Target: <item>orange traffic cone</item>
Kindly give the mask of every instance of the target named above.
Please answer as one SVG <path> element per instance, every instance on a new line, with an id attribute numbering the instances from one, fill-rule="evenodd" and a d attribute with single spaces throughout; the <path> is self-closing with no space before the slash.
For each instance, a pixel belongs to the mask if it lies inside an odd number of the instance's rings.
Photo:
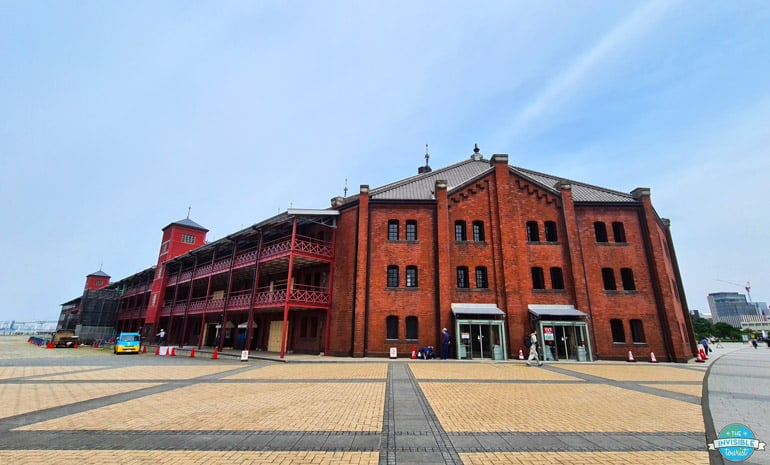
<path id="1" fill-rule="evenodd" d="M 704 361 L 708 359 L 708 357 L 706 353 L 704 348 L 701 346 L 699 346 L 699 352 Z"/>
<path id="2" fill-rule="evenodd" d="M 142 346 L 142 353 L 146 353 L 147 351 L 146 345 Z"/>
<path id="3" fill-rule="evenodd" d="M 176 356 L 176 354 L 175 347 L 172 347 L 171 351 L 170 356 Z"/>
<path id="4" fill-rule="evenodd" d="M 218 359 L 218 349 L 219 348 L 215 347 L 211 358 L 214 359 Z"/>
<path id="5" fill-rule="evenodd" d="M 194 346 L 191 350 L 189 357 L 192 358 L 196 357 L 195 356 L 195 351 Z"/>
<path id="6" fill-rule="evenodd" d="M 702 357 L 702 355 L 701 351 L 698 351 L 697 354 L 697 358 L 695 361 L 699 363 L 705 363 L 705 361 Z"/>
<path id="7" fill-rule="evenodd" d="M 651 351 L 650 354 L 650 363 L 658 363 L 658 362 L 655 356 L 654 352 Z"/>
<path id="8" fill-rule="evenodd" d="M 80 346 L 79 345 L 77 342 L 73 344 L 73 348 L 76 349 Z"/>
<path id="9" fill-rule="evenodd" d="M 636 362 L 636 361 L 631 350 L 629 348 L 628 355 L 628 362 Z"/>
<path id="10" fill-rule="evenodd" d="M 160 346 L 156 346 L 155 356 L 156 354 L 156 356 L 160 355 Z"/>
<path id="11" fill-rule="evenodd" d="M 52 341 L 49 341 L 46 345 L 46 349 L 53 349 L 54 347 L 54 345 Z"/>
<path id="12" fill-rule="evenodd" d="M 412 346 L 411 357 L 411 359 L 416 359 L 417 357 L 416 347 L 414 346 Z"/>
<path id="13" fill-rule="evenodd" d="M 518 354 L 518 359 L 520 360 L 524 360 L 524 357 L 523 350 L 520 346 Z"/>

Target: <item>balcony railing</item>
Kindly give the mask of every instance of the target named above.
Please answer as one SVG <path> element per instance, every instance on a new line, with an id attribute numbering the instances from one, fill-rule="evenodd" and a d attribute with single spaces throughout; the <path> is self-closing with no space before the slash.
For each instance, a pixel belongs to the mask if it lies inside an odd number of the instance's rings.
<path id="1" fill-rule="evenodd" d="M 253 307 L 273 307 L 285 304 L 288 291 L 290 305 L 325 306 L 330 305 L 329 289 L 324 287 L 303 285 L 295 285 L 289 290 L 284 282 L 259 288 L 254 292 Z M 187 313 L 199 313 L 224 309 L 225 298 L 212 299 L 199 298 L 191 300 L 187 308 Z M 231 311 L 249 309 L 252 293 L 251 289 L 232 293 L 227 300 L 227 310 Z M 185 313 L 185 302 L 179 302 L 173 305 L 169 304 L 164 305 L 160 311 L 161 315 L 181 315 Z"/>
<path id="2" fill-rule="evenodd" d="M 333 248 L 331 242 L 297 235 L 293 252 L 330 260 L 333 256 Z M 183 271 L 180 277 L 178 271 L 168 275 L 168 283 L 174 283 L 178 281 L 185 282 L 191 279 L 203 277 L 213 273 L 218 273 L 229 269 L 232 261 L 232 257 L 228 257 L 212 263 L 208 263 L 195 269 L 193 274 L 192 270 Z M 292 243 L 290 235 L 264 244 L 259 259 L 263 262 L 292 252 Z M 258 249 L 251 249 L 236 255 L 233 267 L 238 268 L 251 265 L 257 260 Z"/>

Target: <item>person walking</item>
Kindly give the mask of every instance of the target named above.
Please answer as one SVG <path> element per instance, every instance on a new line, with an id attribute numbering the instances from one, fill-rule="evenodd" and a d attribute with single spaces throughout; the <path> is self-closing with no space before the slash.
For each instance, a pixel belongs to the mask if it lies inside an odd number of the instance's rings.
<path id="1" fill-rule="evenodd" d="M 708 345 L 708 339 L 705 337 L 704 336 L 700 342 L 703 347 L 705 355 L 708 356 L 708 353 L 711 351 Z"/>
<path id="2" fill-rule="evenodd" d="M 164 345 L 166 337 L 166 334 L 164 329 L 161 329 L 159 333 L 158 333 L 155 335 L 159 338 L 158 341 L 158 345 Z"/>
<path id="3" fill-rule="evenodd" d="M 529 366 L 531 366 L 533 361 L 536 362 L 537 366 L 542 366 L 543 362 L 539 358 L 537 347 L 538 342 L 536 332 L 532 331 L 529 337 L 530 337 L 529 357 L 526 363 Z"/>
<path id="4" fill-rule="evenodd" d="M 442 345 L 441 360 L 447 360 L 449 356 L 449 350 L 452 339 L 452 335 L 448 332 L 447 328 L 442 328 Z"/>

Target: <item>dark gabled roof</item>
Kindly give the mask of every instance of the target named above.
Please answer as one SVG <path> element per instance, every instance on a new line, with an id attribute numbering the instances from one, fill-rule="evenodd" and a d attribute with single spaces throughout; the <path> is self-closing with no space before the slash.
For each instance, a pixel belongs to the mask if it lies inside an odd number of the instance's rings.
<path id="1" fill-rule="evenodd" d="M 511 171 L 531 180 L 558 193 L 558 189 L 555 187 L 557 183 L 562 182 L 570 183 L 573 195 L 573 200 L 577 202 L 637 202 L 631 194 L 611 190 L 595 186 L 526 169 L 518 167 L 510 167 Z"/>
<path id="2" fill-rule="evenodd" d="M 89 277 L 93 276 L 96 277 L 101 277 L 110 278 L 111 276 L 107 274 L 100 269 L 101 270 L 99 270 L 88 275 L 86 276 Z"/>
<path id="3" fill-rule="evenodd" d="M 164 230 L 173 225 L 177 225 L 186 227 L 200 230 L 208 232 L 209 230 L 200 225 L 193 221 L 188 218 L 186 218 L 172 223 L 161 229 Z"/>
<path id="4" fill-rule="evenodd" d="M 436 180 L 447 180 L 447 191 L 462 185 L 475 178 L 483 176 L 493 170 L 489 160 L 479 156 L 430 172 L 420 174 L 370 190 L 369 194 L 371 199 L 382 200 L 429 200 L 433 199 Z M 557 183 L 564 182 L 571 184 L 574 202 L 637 202 L 631 194 L 612 190 L 551 175 L 523 168 L 510 166 L 509 170 L 513 173 L 530 180 L 558 196 L 560 191 L 556 188 Z"/>
<path id="5" fill-rule="evenodd" d="M 450 166 L 426 173 L 419 174 L 415 176 L 370 190 L 370 198 L 381 200 L 428 200 L 433 199 L 436 180 L 446 180 L 448 191 L 492 169 L 489 161 L 479 157 L 478 159 L 469 159 Z"/>

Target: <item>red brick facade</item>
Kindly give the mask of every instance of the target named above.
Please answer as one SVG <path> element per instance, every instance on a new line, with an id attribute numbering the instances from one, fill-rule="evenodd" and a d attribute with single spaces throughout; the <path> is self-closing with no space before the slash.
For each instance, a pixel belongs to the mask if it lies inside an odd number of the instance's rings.
<path id="1" fill-rule="evenodd" d="M 693 356 L 694 340 L 674 258 L 667 221 L 656 216 L 647 190 L 635 191 L 626 202 L 574 201 L 572 183 L 562 180 L 551 189 L 509 167 L 506 155 L 489 161 L 492 169 L 475 178 L 447 189 L 445 180 L 436 178 L 432 200 L 378 198 L 364 185 L 358 198 L 341 206 L 338 228 L 335 289 L 332 307 L 332 354 L 360 356 L 387 356 L 391 347 L 397 347 L 399 354 L 409 353 L 414 346 L 438 345 L 442 327 L 454 328 L 451 303 L 493 304 L 504 313 L 508 358 L 518 356 L 519 342 L 534 327 L 529 305 L 569 305 L 586 314 L 593 359 L 627 359 L 629 349 L 641 360 L 653 353 L 661 360 L 685 361 Z M 487 286 L 458 287 L 457 267 L 466 267 L 469 281 L 475 280 L 474 270 L 486 268 Z M 418 339 L 406 338 L 405 322 L 408 317 L 417 317 Z M 405 287 L 405 269 L 410 266 L 417 268 L 417 287 Z M 406 222 L 416 222 L 417 240 L 409 241 L 404 238 Z M 542 290 L 533 288 L 533 268 L 544 269 Z M 602 223 L 609 229 L 607 241 L 598 241 L 594 223 Z M 617 279 L 617 289 L 607 291 L 602 269 Z M 388 337 L 387 317 L 398 320 L 397 338 Z M 388 267 L 398 268 L 398 286 L 388 286 Z M 466 240 L 455 240 L 456 221 L 465 223 Z M 539 240 L 528 240 L 527 223 L 536 224 Z M 398 239 L 389 239 L 388 222 L 398 223 Z M 560 268 L 562 284 L 552 282 L 551 268 Z M 484 232 L 481 241 L 472 238 L 474 222 Z M 623 329 L 613 338 L 610 320 Z M 613 241 L 613 226 L 626 236 Z M 543 240 L 546 234 L 555 234 L 556 240 Z"/>

